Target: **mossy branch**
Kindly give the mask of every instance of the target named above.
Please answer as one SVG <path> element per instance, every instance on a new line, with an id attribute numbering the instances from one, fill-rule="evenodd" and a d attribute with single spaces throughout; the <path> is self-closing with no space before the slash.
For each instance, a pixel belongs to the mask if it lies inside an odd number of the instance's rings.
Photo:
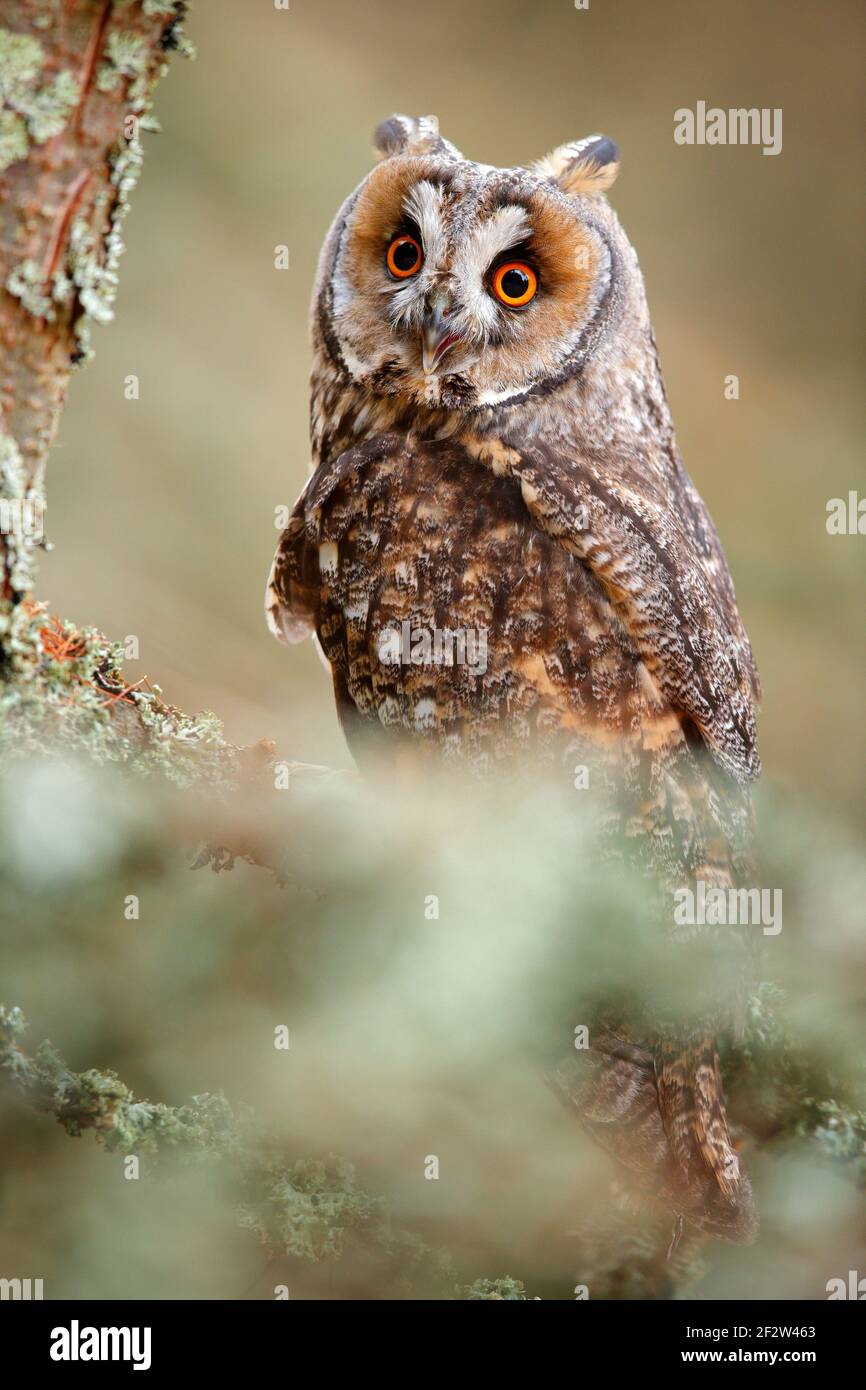
<path id="1" fill-rule="evenodd" d="M 254 1233 L 269 1257 L 287 1256 L 306 1261 L 339 1260 L 359 1245 L 375 1258 L 380 1279 L 405 1291 L 421 1286 L 445 1298 L 458 1296 L 455 1270 L 449 1256 L 428 1246 L 419 1236 L 394 1226 L 387 1202 L 359 1188 L 353 1166 L 342 1159 L 288 1160 L 260 1132 L 251 1115 L 237 1117 L 223 1095 L 197 1095 L 186 1105 L 175 1107 L 139 1100 L 112 1071 L 72 1072 L 57 1049 L 47 1040 L 31 1053 L 21 1043 L 27 1026 L 20 1008 L 0 1006 L 0 1068 L 22 1098 L 39 1111 L 53 1115 L 69 1135 L 76 1137 L 91 1129 L 106 1151 L 149 1159 L 154 1166 L 169 1159 L 226 1166 L 233 1178 L 238 1198 L 237 1215 L 240 1227 Z M 472 1288 L 523 1288 L 512 1280 L 481 1281 Z M 523 1297 L 515 1292 L 468 1292 L 466 1297 Z"/>
<path id="2" fill-rule="evenodd" d="M 145 677 L 131 683 L 123 672 L 124 648 L 93 627 L 81 628 L 48 613 L 46 606 L 27 598 L 18 607 L 9 649 L 14 659 L 14 676 L 0 681 L 0 765 L 22 757 L 68 753 L 98 765 L 117 764 L 136 777 L 160 779 L 182 790 L 207 788 L 207 815 L 203 820 L 199 797 L 186 823 L 179 826 L 177 838 L 197 848 L 193 868 L 231 869 L 236 858 L 269 869 L 283 882 L 287 874 L 284 857 L 265 824 L 237 817 L 232 810 L 239 794 L 265 803 L 277 784 L 302 785 L 353 776 L 320 766 L 280 760 L 274 744 L 266 739 L 246 748 L 227 741 L 220 719 L 209 710 L 188 715 L 167 701 L 161 687 Z"/>

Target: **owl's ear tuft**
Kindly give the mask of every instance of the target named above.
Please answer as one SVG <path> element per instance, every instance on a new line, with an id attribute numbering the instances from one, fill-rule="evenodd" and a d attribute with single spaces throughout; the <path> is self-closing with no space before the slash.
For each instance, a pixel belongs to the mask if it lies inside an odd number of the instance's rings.
<path id="1" fill-rule="evenodd" d="M 534 172 L 557 183 L 562 190 L 571 195 L 604 193 L 611 187 L 619 172 L 620 152 L 614 141 L 602 135 L 593 135 L 584 139 L 560 146 L 533 166 Z"/>
<path id="2" fill-rule="evenodd" d="M 411 156 L 438 155 L 457 159 L 461 157 L 458 150 L 448 141 L 439 135 L 438 119 L 434 116 L 411 117 L 395 113 L 376 128 L 373 138 L 374 148 L 381 159 L 397 155 Z"/>

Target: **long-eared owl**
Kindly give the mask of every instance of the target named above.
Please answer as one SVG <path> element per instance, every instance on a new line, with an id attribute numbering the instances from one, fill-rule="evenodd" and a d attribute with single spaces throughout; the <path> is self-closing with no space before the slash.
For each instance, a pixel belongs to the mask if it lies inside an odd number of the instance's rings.
<path id="1" fill-rule="evenodd" d="M 515 764 L 586 765 L 617 808 L 618 824 L 657 884 L 734 887 L 749 878 L 750 783 L 759 773 L 754 708 L 759 681 L 724 556 L 711 520 L 679 458 L 637 257 L 606 197 L 620 162 L 615 144 L 600 135 L 564 145 L 531 167 L 499 169 L 470 161 L 439 134 L 436 119 L 393 116 L 375 131 L 379 162 L 338 211 L 322 251 L 312 307 L 311 474 L 277 549 L 265 599 L 269 625 L 282 642 L 315 636 L 330 667 L 342 727 L 362 766 L 367 750 L 414 746 L 424 755 L 492 772 Z M 642 1035 L 621 1020 L 600 1023 L 585 1056 L 551 1066 L 553 1084 L 599 1140 L 682 1218 L 707 1233 L 747 1241 L 756 1229 L 750 1180 L 737 1154 L 725 1110 L 716 1037 L 737 1025 L 741 999 L 713 999 L 701 1017 Z"/>

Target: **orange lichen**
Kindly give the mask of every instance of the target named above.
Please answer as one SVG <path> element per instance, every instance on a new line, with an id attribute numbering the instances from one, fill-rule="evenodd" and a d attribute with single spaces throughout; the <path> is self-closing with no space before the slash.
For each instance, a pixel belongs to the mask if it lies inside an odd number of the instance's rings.
<path id="1" fill-rule="evenodd" d="M 82 635 L 74 628 L 68 629 L 58 615 L 49 615 L 38 631 L 41 646 L 46 655 L 58 662 L 72 661 L 84 655 L 86 651 L 86 644 Z M 27 611 L 35 614 L 45 607 L 30 600 L 26 600 L 24 605 Z"/>

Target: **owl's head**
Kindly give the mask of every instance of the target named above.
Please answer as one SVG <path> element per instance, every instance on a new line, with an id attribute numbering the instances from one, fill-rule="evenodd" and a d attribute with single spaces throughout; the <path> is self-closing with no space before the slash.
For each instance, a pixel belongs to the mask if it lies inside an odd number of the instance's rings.
<path id="1" fill-rule="evenodd" d="M 367 390 L 433 406 L 469 409 L 496 406 L 563 381 L 580 371 L 600 343 L 617 304 L 624 260 L 633 254 L 604 195 L 617 176 L 619 155 L 613 141 L 597 135 L 562 146 L 529 168 L 498 169 L 466 160 L 439 132 L 435 117 L 392 116 L 373 136 L 380 161 L 338 213 L 323 251 L 314 306 L 314 335 L 339 368 Z"/>

